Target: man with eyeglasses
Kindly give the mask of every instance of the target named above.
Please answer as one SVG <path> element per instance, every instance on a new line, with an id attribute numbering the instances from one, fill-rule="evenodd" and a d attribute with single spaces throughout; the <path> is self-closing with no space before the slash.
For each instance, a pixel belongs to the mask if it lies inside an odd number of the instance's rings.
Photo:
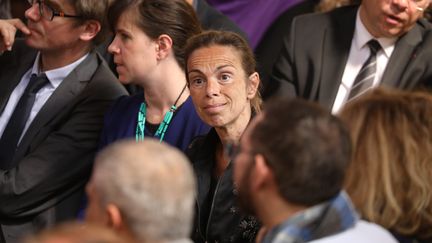
<path id="1" fill-rule="evenodd" d="M 260 238 L 256 242 L 269 243 L 300 243 L 304 242 L 325 243 L 350 243 L 354 242 L 383 243 L 394 243 L 398 242 L 385 229 L 375 224 L 361 220 L 353 207 L 349 197 L 342 189 L 345 173 L 351 159 L 351 143 L 349 134 L 340 120 L 327 110 L 312 102 L 284 97 L 270 101 L 264 108 L 264 111 L 253 119 L 243 135 L 234 163 L 234 180 L 238 189 L 238 196 L 242 209 L 257 216 L 265 227 L 261 229 Z"/>
<path id="2" fill-rule="evenodd" d="M 3 53 L 0 58 L 0 242 L 17 242 L 21 236 L 75 217 L 80 207 L 84 186 L 91 172 L 92 163 L 97 146 L 105 110 L 115 98 L 126 93 L 99 55 L 93 50 L 93 46 L 103 40 L 105 33 L 105 18 L 109 0 L 29 0 L 29 7 L 25 13 L 27 25 L 17 19 L 0 20 L 0 49 Z M 24 40 L 14 39 L 17 31 L 24 33 Z"/>
<path id="3" fill-rule="evenodd" d="M 302 16 L 295 18 L 288 33 L 284 38 L 282 51 L 274 67 L 271 84 L 279 87 L 279 94 L 292 97 L 297 96 L 317 102 L 331 109 L 333 113 L 337 113 L 344 104 L 373 88 L 381 85 L 407 90 L 432 87 L 432 43 L 431 24 L 423 17 L 425 9 L 429 6 L 431 0 L 362 0 L 360 4 L 336 9 L 327 13 Z"/>

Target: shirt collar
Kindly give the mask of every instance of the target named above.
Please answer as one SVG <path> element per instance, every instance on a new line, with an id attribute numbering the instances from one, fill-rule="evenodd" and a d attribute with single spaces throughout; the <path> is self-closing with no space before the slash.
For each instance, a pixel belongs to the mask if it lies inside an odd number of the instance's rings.
<path id="1" fill-rule="evenodd" d="M 72 63 L 60 68 L 54 69 L 44 72 L 48 79 L 52 87 L 57 88 L 66 77 L 90 54 L 88 53 L 76 61 Z M 31 70 L 31 74 L 41 75 L 40 68 L 40 52 L 38 52 L 35 61 Z"/>
<path id="2" fill-rule="evenodd" d="M 264 243 L 277 242 L 307 242 L 316 239 L 315 231 L 322 233 L 332 234 L 342 232 L 354 226 L 359 219 L 359 217 L 354 208 L 348 195 L 342 190 L 338 195 L 331 199 L 302 211 L 294 215 L 279 225 L 269 230 L 263 240 Z"/>
<path id="3" fill-rule="evenodd" d="M 367 42 L 371 40 L 372 39 L 376 39 L 380 44 L 387 58 L 390 58 L 391 54 L 394 49 L 395 45 L 396 40 L 397 42 L 397 37 L 391 38 L 387 38 L 383 37 L 379 38 L 374 38 L 369 32 L 366 28 L 361 20 L 360 15 L 360 7 L 358 11 L 357 11 L 355 27 L 354 40 L 354 44 L 358 51 L 359 50 L 366 46 Z"/>

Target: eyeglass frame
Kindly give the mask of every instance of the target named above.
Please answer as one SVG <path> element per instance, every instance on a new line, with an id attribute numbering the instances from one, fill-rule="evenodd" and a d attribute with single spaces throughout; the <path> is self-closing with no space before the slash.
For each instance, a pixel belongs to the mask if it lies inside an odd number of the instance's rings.
<path id="1" fill-rule="evenodd" d="M 45 1 L 46 0 L 27 0 L 28 3 L 32 6 L 37 3 L 39 6 L 38 5 L 39 15 L 40 17 L 45 19 L 49 21 L 53 21 L 54 17 L 73 18 L 82 18 L 82 16 L 77 15 L 73 15 L 67 14 L 62 11 L 57 11 L 52 7 L 51 6 L 46 4 Z M 52 13 L 51 18 L 48 18 L 44 17 L 43 5 L 47 7 Z"/>

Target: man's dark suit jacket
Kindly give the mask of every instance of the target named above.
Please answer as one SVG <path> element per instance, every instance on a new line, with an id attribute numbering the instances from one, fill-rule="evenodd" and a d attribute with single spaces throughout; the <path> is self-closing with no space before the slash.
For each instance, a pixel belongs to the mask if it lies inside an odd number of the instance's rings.
<path id="1" fill-rule="evenodd" d="M 353 37 L 358 6 L 349 6 L 340 8 L 324 14 L 309 14 L 295 18 L 291 27 L 290 34 L 285 38 L 282 51 L 273 71 L 272 85 L 281 85 L 275 95 L 288 95 L 293 97 L 298 96 L 309 100 L 316 101 L 331 109 L 336 97 L 348 57 Z M 432 36 L 430 23 L 422 19 L 407 33 L 398 39 L 381 80 L 381 85 L 410 90 L 421 87 L 431 87 L 432 79 Z"/>
<path id="2" fill-rule="evenodd" d="M 77 215 L 85 184 L 90 174 L 105 111 L 112 101 L 126 92 L 98 54 L 91 52 L 89 56 L 67 76 L 51 96 L 34 119 L 18 146 L 13 162 L 15 166 L 9 170 L 0 170 L 0 231 L 0 242 L 17 242 L 17 238 L 23 235 L 51 225 L 57 222 L 73 218 Z M 18 41 L 11 52 L 5 52 L 0 58 L 0 114 L 2 113 L 14 88 L 20 81 L 24 73 L 30 69 L 36 57 L 36 52 Z"/>
<path id="3" fill-rule="evenodd" d="M 261 94 L 264 100 L 273 92 L 270 88 L 276 88 L 273 86 L 269 85 L 269 82 L 273 67 L 279 55 L 283 45 L 283 36 L 287 35 L 293 19 L 300 15 L 314 12 L 317 5 L 319 4 L 320 0 L 305 0 L 289 8 L 283 13 L 271 24 L 255 49 L 255 53 L 258 64 L 258 68 L 262 84 Z"/>

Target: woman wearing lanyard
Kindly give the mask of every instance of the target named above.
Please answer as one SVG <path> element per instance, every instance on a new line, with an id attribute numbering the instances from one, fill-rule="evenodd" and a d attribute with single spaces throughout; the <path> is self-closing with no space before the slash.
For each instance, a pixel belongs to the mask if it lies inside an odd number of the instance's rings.
<path id="1" fill-rule="evenodd" d="M 143 88 L 144 92 L 130 97 L 125 96 L 118 99 L 107 113 L 105 117 L 105 124 L 102 134 L 100 148 L 120 139 L 134 137 L 138 141 L 143 140 L 147 137 L 155 137 L 172 145 L 184 151 L 194 136 L 207 133 L 208 127 L 198 117 L 189 96 L 184 69 L 183 47 L 190 36 L 201 32 L 200 26 L 193 9 L 183 0 L 118 0 L 113 3 L 108 14 L 110 22 L 116 36 L 108 49 L 113 55 L 120 81 L 124 84 L 134 84 Z"/>

